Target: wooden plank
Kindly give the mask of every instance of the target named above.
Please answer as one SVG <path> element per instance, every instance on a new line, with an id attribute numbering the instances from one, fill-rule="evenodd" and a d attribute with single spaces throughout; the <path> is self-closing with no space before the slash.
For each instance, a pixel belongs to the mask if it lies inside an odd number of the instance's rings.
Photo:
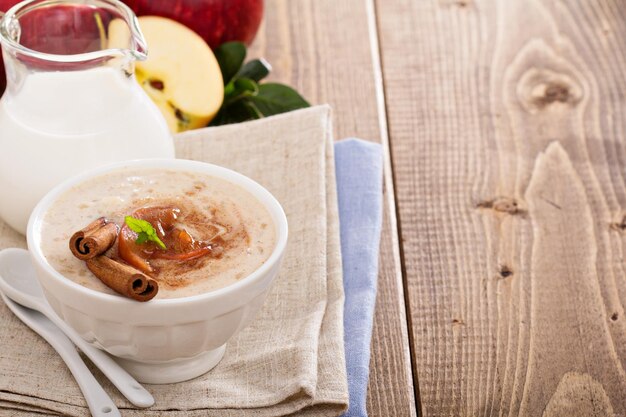
<path id="1" fill-rule="evenodd" d="M 407 326 L 398 316 L 404 319 L 405 311 L 402 282 L 398 280 L 397 272 L 389 265 L 393 260 L 395 255 L 393 251 L 394 238 L 389 227 L 384 227 L 381 242 L 380 272 L 377 299 L 376 315 L 374 323 L 372 353 L 367 407 L 369 417 L 416 416 L 416 408 L 409 352 Z M 388 225 L 391 221 L 389 209 L 385 211 L 384 223 Z"/>
<path id="2" fill-rule="evenodd" d="M 369 36 L 365 5 L 362 1 L 354 0 L 335 1 L 331 0 L 266 0 L 264 20 L 249 56 L 264 56 L 274 68 L 268 79 L 286 83 L 296 88 L 312 104 L 330 103 L 333 107 L 335 135 L 337 139 L 353 136 L 380 142 L 378 115 L 375 99 L 376 95 L 369 44 Z"/>
<path id="3" fill-rule="evenodd" d="M 382 99 L 382 81 L 375 76 L 378 56 L 372 56 L 371 35 L 373 20 L 371 5 L 359 0 L 267 0 L 264 22 L 250 52 L 251 57 L 263 56 L 275 67 L 269 79 L 295 86 L 312 104 L 329 103 L 333 107 L 335 137 L 339 139 L 351 136 L 384 143 L 385 131 L 380 128 L 385 116 L 377 99 Z M 386 197 L 376 312 L 373 335 L 371 368 L 367 408 L 370 417 L 415 415 L 415 404 L 411 371 L 404 299 L 398 255 L 398 238 L 392 213 L 393 197 L 390 165 L 386 164 Z"/>
<path id="4" fill-rule="evenodd" d="M 626 233 L 626 98 L 626 15 L 623 0 L 549 0 L 515 1 L 479 0 L 377 1 L 377 6 L 388 117 L 409 300 L 413 355 L 419 381 L 422 409 L 424 416 L 626 416 Z"/>

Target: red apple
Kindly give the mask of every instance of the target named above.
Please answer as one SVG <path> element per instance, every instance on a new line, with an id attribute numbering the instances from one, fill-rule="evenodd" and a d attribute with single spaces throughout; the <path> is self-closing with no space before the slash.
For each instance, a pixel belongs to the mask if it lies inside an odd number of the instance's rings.
<path id="1" fill-rule="evenodd" d="M 255 36 L 263 16 L 263 0 L 123 0 L 138 16 L 147 15 L 155 15 L 169 18 L 178 21 L 196 32 L 214 49 L 223 43 L 229 41 L 241 41 L 247 44 L 251 43 Z"/>
<path id="2" fill-rule="evenodd" d="M 263 16 L 263 0 L 123 0 L 139 15 L 154 15 L 171 18 L 185 25 L 195 31 L 214 49 L 224 42 L 237 40 L 250 44 L 255 36 Z M 51 43 L 45 49 L 54 49 L 55 36 L 63 33 L 68 28 L 60 24 L 58 26 L 47 24 L 40 27 L 35 25 L 30 26 L 41 30 L 33 30 L 32 39 L 46 40 Z M 0 58 L 0 96 L 4 91 L 6 84 L 4 66 Z M 11 7 L 19 2 L 19 0 L 0 0 L 0 11 L 5 12 Z M 23 33 L 23 37 L 29 35 Z"/>
<path id="3" fill-rule="evenodd" d="M 6 87 L 6 75 L 3 60 L 1 56 L 0 57 L 0 96 L 2 95 Z"/>
<path id="4" fill-rule="evenodd" d="M 20 0 L 0 0 L 0 11 L 5 12 L 11 7 L 16 4 L 20 2 Z"/>
<path id="5" fill-rule="evenodd" d="M 21 28 L 20 44 L 33 50 L 51 54 L 78 54 L 102 49 L 101 31 L 115 16 L 105 9 L 97 9 L 81 4 L 60 4 L 37 9 L 28 12 L 19 19 Z M 26 57 L 21 57 L 23 61 L 36 68 L 49 70 L 70 69 L 77 65 L 71 64 L 47 62 Z M 6 84 L 4 64 L 0 59 L 0 95 L 4 91 Z M 19 0 L 0 0 L 0 11 L 6 11 Z"/>
<path id="6" fill-rule="evenodd" d="M 219 65 L 211 49 L 199 35 L 184 25 L 171 19 L 155 16 L 143 16 L 138 19 L 142 31 L 149 46 L 150 53 L 146 61 L 136 62 L 136 80 L 161 111 L 173 133 L 204 127 L 213 119 L 221 107 L 224 96 L 224 85 Z M 127 27 L 121 20 L 113 20 L 108 29 L 108 46 L 114 48 L 127 42 Z"/>
<path id="7" fill-rule="evenodd" d="M 6 87 L 6 75 L 3 60 L 0 53 L 0 96 L 2 95 Z M 19 2 L 21 0 L 0 0 L 0 12 L 5 12 L 11 7 Z"/>

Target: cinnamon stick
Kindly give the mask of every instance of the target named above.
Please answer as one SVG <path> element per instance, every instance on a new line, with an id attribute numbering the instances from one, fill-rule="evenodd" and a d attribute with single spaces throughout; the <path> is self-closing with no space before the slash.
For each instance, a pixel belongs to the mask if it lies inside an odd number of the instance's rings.
<path id="1" fill-rule="evenodd" d="M 118 231 L 118 227 L 115 223 L 109 222 L 102 216 L 81 230 L 73 234 L 69 242 L 69 246 L 74 256 L 81 260 L 85 261 L 93 258 L 107 251 L 114 243 L 117 237 Z"/>
<path id="2" fill-rule="evenodd" d="M 86 265 L 90 271 L 106 285 L 120 294 L 138 301 L 146 302 L 155 297 L 158 292 L 158 282 L 142 273 L 131 266 L 112 259 L 105 256 L 97 256 L 86 261 Z"/>

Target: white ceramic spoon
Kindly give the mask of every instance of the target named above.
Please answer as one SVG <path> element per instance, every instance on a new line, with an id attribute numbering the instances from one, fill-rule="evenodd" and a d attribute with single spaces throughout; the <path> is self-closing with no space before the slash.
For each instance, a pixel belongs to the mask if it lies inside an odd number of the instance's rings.
<path id="1" fill-rule="evenodd" d="M 40 313 L 22 306 L 14 302 L 3 294 L 0 294 L 4 302 L 20 320 L 41 336 L 57 351 L 68 367 L 80 388 L 88 405 L 90 411 L 93 417 L 121 417 L 120 412 L 111 399 L 91 373 L 83 361 L 70 340 L 48 319 Z"/>
<path id="2" fill-rule="evenodd" d="M 11 248 L 0 251 L 0 291 L 14 302 L 30 309 L 37 311 L 45 316 L 77 346 L 104 374 L 133 405 L 140 407 L 148 407 L 154 404 L 154 400 L 151 394 L 107 354 L 103 351 L 94 347 L 88 343 L 73 329 L 57 316 L 46 300 L 35 274 L 28 251 L 23 249 Z"/>

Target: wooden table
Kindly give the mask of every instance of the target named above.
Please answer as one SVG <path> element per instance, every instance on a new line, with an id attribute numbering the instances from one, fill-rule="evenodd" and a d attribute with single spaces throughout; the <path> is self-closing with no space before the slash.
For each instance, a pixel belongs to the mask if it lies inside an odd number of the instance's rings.
<path id="1" fill-rule="evenodd" d="M 385 212 L 377 306 L 374 327 L 368 406 L 371 416 L 453 416 L 626 416 L 626 0 L 266 0 L 266 18 L 250 55 L 266 57 L 274 66 L 273 79 L 293 85 L 313 103 L 329 103 L 333 106 L 336 138 L 355 136 L 383 143 L 385 154 Z"/>

